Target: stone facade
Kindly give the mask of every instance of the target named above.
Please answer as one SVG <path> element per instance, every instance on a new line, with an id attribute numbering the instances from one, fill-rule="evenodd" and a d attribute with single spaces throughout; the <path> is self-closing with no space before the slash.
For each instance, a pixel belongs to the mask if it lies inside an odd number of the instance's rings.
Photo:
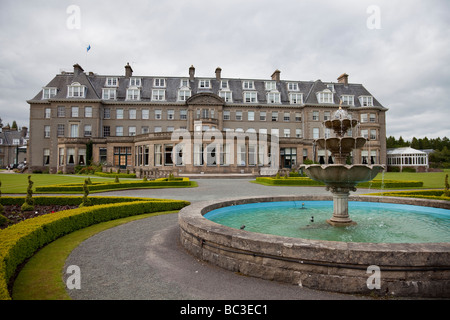
<path id="1" fill-rule="evenodd" d="M 215 77 L 195 77 L 195 68 L 191 65 L 187 77 L 134 76 L 130 64 L 125 65 L 125 75 L 107 76 L 85 71 L 76 63 L 72 72 L 63 72 L 57 75 L 33 98 L 27 101 L 30 105 L 30 142 L 28 158 L 31 170 L 48 170 L 52 172 L 72 172 L 77 165 L 86 165 L 90 153 L 94 163 L 103 163 L 105 170 L 128 170 L 139 175 L 150 175 L 156 172 L 193 173 L 251 173 L 260 174 L 262 169 L 270 167 L 278 169 L 295 169 L 306 160 L 321 161 L 329 157 L 315 145 L 313 140 L 331 134 L 323 127 L 323 121 L 331 117 L 340 105 L 361 123 L 349 133 L 355 136 L 362 135 L 369 139 L 366 147 L 351 156 L 352 163 L 367 163 L 386 164 L 386 147 L 385 108 L 360 84 L 350 84 L 346 74 L 339 77 L 338 82 L 306 81 L 292 81 L 282 80 L 280 71 L 276 70 L 268 80 L 223 78 L 220 67 L 215 70 Z M 185 142 L 183 150 L 178 150 L 179 142 Z"/>

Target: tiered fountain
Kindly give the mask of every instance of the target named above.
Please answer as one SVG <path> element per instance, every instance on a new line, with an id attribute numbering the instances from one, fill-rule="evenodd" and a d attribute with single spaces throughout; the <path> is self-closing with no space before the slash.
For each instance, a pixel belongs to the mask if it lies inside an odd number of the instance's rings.
<path id="1" fill-rule="evenodd" d="M 365 144 L 367 140 L 363 137 L 353 137 L 345 136 L 348 130 L 357 127 L 358 120 L 350 119 L 347 112 L 340 107 L 333 115 L 331 119 L 324 122 L 325 128 L 332 129 L 337 137 L 323 138 L 315 140 L 315 145 L 321 149 L 325 149 L 325 154 L 329 150 L 334 160 L 334 164 L 318 165 L 303 165 L 302 168 L 311 179 L 325 183 L 327 188 L 333 195 L 334 210 L 333 215 L 327 222 L 334 226 L 347 226 L 357 224 L 350 219 L 348 211 L 348 200 L 350 191 L 356 191 L 356 184 L 372 180 L 380 171 L 384 170 L 384 165 L 366 165 L 360 164 L 346 165 L 346 161 L 352 150 L 362 148 Z"/>

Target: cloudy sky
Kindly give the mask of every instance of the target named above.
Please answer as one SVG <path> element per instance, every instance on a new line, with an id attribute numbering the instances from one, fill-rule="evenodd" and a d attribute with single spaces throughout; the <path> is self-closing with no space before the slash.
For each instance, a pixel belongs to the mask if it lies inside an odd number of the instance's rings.
<path id="1" fill-rule="evenodd" d="M 126 62 L 131 64 L 136 75 L 187 76 L 189 66 L 194 65 L 198 76 L 214 76 L 214 70 L 220 65 L 223 77 L 268 79 L 276 68 L 280 70 L 282 79 L 335 81 L 344 72 L 349 74 L 349 83 L 362 83 L 387 109 L 387 135 L 409 139 L 413 137 L 450 137 L 450 105 L 449 101 L 450 77 L 450 0 L 352 0 L 327 1 L 319 0 L 205 0 L 65 1 L 61 0 L 33 1 L 0 0 L 0 117 L 5 125 L 16 119 L 19 126 L 29 126 L 29 106 L 25 101 L 32 98 L 61 70 L 73 71 L 73 64 L 78 63 L 87 71 L 103 74 L 123 75 Z M 92 50 L 85 51 L 89 44 Z"/>

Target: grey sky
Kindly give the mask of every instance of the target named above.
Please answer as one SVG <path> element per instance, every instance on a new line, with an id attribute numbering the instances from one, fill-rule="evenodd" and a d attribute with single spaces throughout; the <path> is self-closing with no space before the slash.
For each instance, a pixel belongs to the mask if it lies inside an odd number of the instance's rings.
<path id="1" fill-rule="evenodd" d="M 447 91 L 450 87 L 450 24 L 448 20 L 450 0 L 389 0 L 344 0 L 334 1 L 312 0 L 233 0 L 221 1 L 211 0 L 63 1 L 59 0 L 32 1 L 0 0 L 0 116 L 5 124 L 16 120 L 20 126 L 28 126 L 29 106 L 25 101 L 32 98 L 61 70 L 71 70 L 74 63 L 79 63 L 85 70 L 101 74 L 124 74 L 124 64 L 130 62 L 136 75 L 182 76 L 188 74 L 188 68 L 194 64 L 198 76 L 214 76 L 215 67 L 221 66 L 223 77 L 268 79 L 276 68 L 280 70 L 282 79 L 335 81 L 341 73 L 348 73 L 350 82 L 361 83 L 387 108 L 387 134 L 408 139 L 412 137 L 450 137 L 449 107 Z M 80 29 L 70 29 L 66 22 L 72 22 L 73 12 L 67 10 L 73 4 L 80 9 Z M 379 8 L 381 29 L 369 29 L 366 21 L 372 22 L 374 11 L 367 11 L 372 4 Z M 90 44 L 92 49 L 86 53 L 86 47 Z"/>

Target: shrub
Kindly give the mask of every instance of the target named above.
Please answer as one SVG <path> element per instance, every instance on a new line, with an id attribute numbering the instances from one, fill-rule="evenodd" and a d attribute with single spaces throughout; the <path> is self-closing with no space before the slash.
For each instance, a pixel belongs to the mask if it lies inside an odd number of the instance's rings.
<path id="1" fill-rule="evenodd" d="M 24 221 L 0 231 L 0 300 L 7 300 L 11 299 L 7 285 L 10 279 L 14 274 L 17 267 L 34 254 L 39 248 L 64 235 L 100 222 L 122 218 L 129 216 L 155 212 L 178 210 L 189 204 L 190 202 L 174 200 L 150 200 L 135 198 L 136 201 L 125 203 L 120 203 L 106 204 L 95 206 L 62 211 L 33 218 Z"/>
<path id="2" fill-rule="evenodd" d="M 22 211 L 30 211 L 34 209 L 34 201 L 32 198 L 32 190 L 33 182 L 31 179 L 31 174 L 30 176 L 29 174 L 28 179 L 27 195 L 26 199 L 21 208 Z"/>

